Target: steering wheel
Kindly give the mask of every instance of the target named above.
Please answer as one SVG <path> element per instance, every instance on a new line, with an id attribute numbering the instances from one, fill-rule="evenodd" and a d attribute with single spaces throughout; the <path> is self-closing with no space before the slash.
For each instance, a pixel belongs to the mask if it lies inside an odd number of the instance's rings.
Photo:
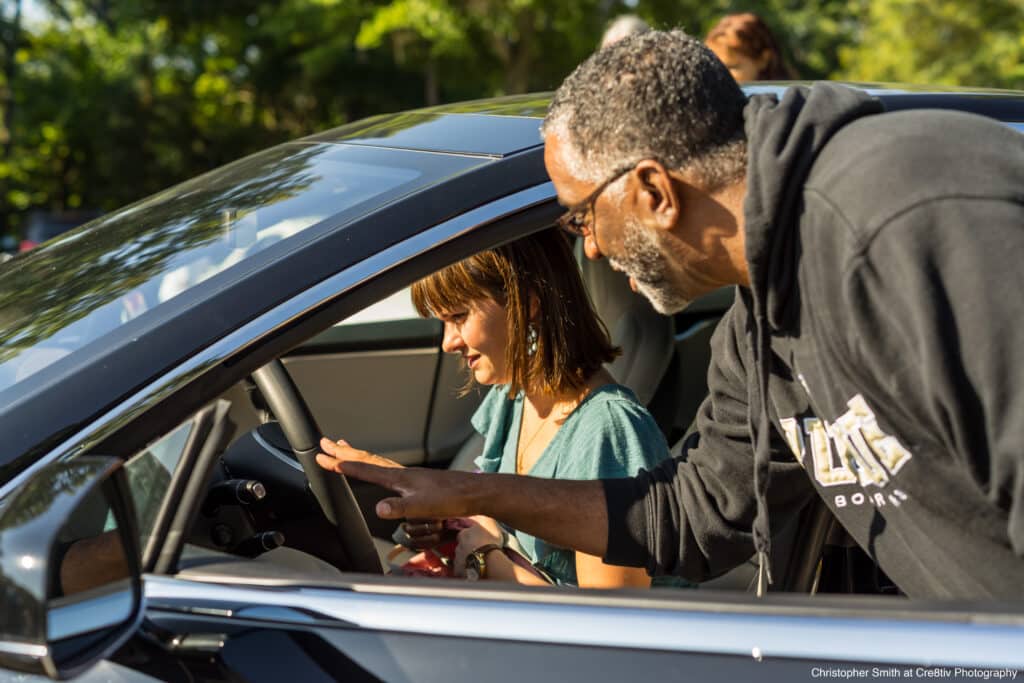
<path id="1" fill-rule="evenodd" d="M 302 468 L 312 491 L 326 518 L 335 530 L 349 570 L 367 573 L 382 574 L 382 566 L 364 518 L 344 475 L 325 470 L 317 465 L 315 457 L 319 450 L 319 441 L 322 434 L 304 400 L 281 362 L 275 359 L 252 373 L 252 378 L 262 394 L 270 411 L 277 419 L 291 448 Z"/>

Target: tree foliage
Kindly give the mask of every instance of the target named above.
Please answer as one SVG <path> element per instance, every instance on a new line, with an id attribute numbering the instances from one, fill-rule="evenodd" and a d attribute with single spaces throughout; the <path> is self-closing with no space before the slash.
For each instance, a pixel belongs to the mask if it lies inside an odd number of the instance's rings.
<path id="1" fill-rule="evenodd" d="M 840 48 L 840 72 L 851 79 L 1014 88 L 1024 88 L 1024 5 L 1018 0 L 987 0 L 983 2 L 966 2 L 962 0 L 873 0 L 866 3 L 858 41 Z"/>
<path id="2" fill-rule="evenodd" d="M 621 12 L 635 12 L 658 28 L 680 26 L 700 36 L 725 12 L 758 11 L 780 35 L 790 61 L 804 77 L 1024 88 L 1024 5 L 1015 0 L 749 0 L 397 0 L 0 0 L 0 232 L 19 230 L 29 210 L 111 209 L 272 144 L 374 114 L 449 101 L 552 89 L 595 48 L 608 21 Z"/>

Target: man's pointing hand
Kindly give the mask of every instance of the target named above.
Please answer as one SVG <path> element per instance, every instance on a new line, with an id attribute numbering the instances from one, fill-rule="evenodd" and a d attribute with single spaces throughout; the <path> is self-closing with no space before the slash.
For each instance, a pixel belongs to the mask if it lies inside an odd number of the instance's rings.
<path id="1" fill-rule="evenodd" d="M 473 513 L 470 508 L 471 474 L 418 468 L 406 468 L 391 460 L 352 447 L 344 440 L 334 441 L 323 437 L 320 443 L 322 451 L 316 458 L 318 464 L 325 469 L 377 485 L 398 493 L 400 497 L 387 498 L 379 501 L 376 507 L 377 515 L 384 519 L 441 519 L 466 515 Z"/>

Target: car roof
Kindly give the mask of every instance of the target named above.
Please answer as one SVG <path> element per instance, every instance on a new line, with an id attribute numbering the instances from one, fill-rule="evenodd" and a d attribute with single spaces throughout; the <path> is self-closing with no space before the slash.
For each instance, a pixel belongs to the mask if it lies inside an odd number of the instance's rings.
<path id="1" fill-rule="evenodd" d="M 317 134 L 303 139 L 312 142 L 334 142 L 444 153 L 470 154 L 503 157 L 540 145 L 539 124 L 547 112 L 553 93 L 534 93 L 447 104 L 410 111 L 377 116 Z M 1024 92 L 983 88 L 847 82 L 843 84 L 879 98 L 888 110 L 931 108 L 952 109 L 980 114 L 1006 121 L 1024 123 Z M 814 86 L 812 81 L 746 83 L 743 88 L 746 95 L 769 94 L 779 96 L 792 86 Z"/>
<path id="2" fill-rule="evenodd" d="M 536 117 L 510 116 L 488 114 L 418 111 L 380 116 L 305 138 L 309 142 L 327 142 L 422 151 L 480 156 L 503 157 L 538 146 L 542 143 L 539 131 L 540 120 Z"/>

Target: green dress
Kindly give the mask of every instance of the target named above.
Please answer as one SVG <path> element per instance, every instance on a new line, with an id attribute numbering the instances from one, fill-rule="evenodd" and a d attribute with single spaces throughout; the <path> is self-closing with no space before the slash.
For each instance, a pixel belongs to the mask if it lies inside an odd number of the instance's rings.
<path id="1" fill-rule="evenodd" d="M 669 455 L 666 440 L 649 412 L 639 403 L 631 390 L 622 385 L 608 384 L 591 391 L 568 417 L 527 474 L 537 477 L 577 480 L 631 477 L 641 469 L 650 469 Z M 482 472 L 514 474 L 524 398 L 522 392 L 514 399 L 508 399 L 508 387 L 500 384 L 490 390 L 473 416 L 471 425 L 486 438 L 483 451 L 475 462 Z M 523 532 L 515 531 L 515 536 L 532 561 L 560 584 L 577 585 L 575 553 L 548 543 Z"/>

